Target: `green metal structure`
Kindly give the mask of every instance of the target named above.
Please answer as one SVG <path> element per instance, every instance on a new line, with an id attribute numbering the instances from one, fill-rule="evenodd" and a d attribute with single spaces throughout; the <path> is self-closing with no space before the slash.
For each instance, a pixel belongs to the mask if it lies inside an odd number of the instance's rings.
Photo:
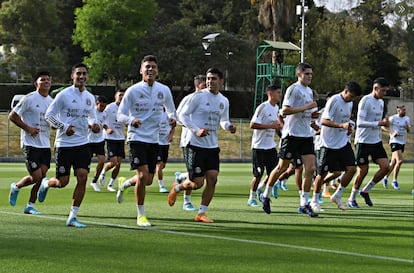
<path id="1" fill-rule="evenodd" d="M 301 48 L 290 42 L 282 42 L 265 40 L 256 47 L 256 76 L 255 89 L 254 106 L 253 113 L 257 106 L 264 101 L 265 95 L 266 86 L 272 83 L 276 78 L 281 85 L 282 91 L 283 93 L 285 89 L 286 80 L 289 79 L 295 80 L 296 78 L 295 70 L 297 65 L 274 64 L 271 62 L 269 63 L 263 62 L 263 55 L 268 51 L 278 51 L 282 52 L 289 51 L 300 51 Z"/>

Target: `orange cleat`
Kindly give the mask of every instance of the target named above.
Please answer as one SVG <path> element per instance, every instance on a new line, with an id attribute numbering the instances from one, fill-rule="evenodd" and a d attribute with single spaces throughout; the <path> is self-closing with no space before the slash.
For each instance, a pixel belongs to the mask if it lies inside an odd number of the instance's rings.
<path id="1" fill-rule="evenodd" d="M 200 213 L 195 216 L 194 221 L 199 222 L 209 223 L 213 223 L 214 221 L 208 217 L 205 213 Z"/>
<path id="2" fill-rule="evenodd" d="M 171 187 L 171 189 L 168 195 L 168 202 L 169 206 L 174 206 L 175 203 L 178 195 L 178 193 L 175 189 L 175 187 L 179 184 L 176 182 L 174 182 Z"/>

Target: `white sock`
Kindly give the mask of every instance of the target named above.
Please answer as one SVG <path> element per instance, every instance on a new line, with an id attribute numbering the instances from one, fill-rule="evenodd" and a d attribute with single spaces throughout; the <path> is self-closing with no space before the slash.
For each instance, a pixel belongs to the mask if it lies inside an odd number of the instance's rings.
<path id="1" fill-rule="evenodd" d="M 352 190 L 350 194 L 349 200 L 356 200 L 356 195 L 358 190 L 354 188 L 352 188 Z"/>
<path id="2" fill-rule="evenodd" d="M 69 219 L 76 218 L 79 210 L 79 207 L 75 206 L 71 206 L 69 217 Z"/>
<path id="3" fill-rule="evenodd" d="M 164 182 L 163 180 L 159 180 L 158 183 L 160 188 L 165 187 Z"/>
<path id="4" fill-rule="evenodd" d="M 370 191 L 372 187 L 374 187 L 376 183 L 375 183 L 371 180 L 362 190 L 362 192 L 368 192 Z"/>
<path id="5" fill-rule="evenodd" d="M 187 203 L 191 203 L 191 195 L 187 195 L 184 190 L 184 196 L 183 194 L 184 198 L 184 203 L 187 204 Z"/>
<path id="6" fill-rule="evenodd" d="M 198 214 L 205 213 L 207 212 L 208 206 L 202 205 L 201 204 L 199 209 Z"/>
<path id="7" fill-rule="evenodd" d="M 108 187 L 112 187 L 115 179 L 113 178 L 111 178 L 109 182 Z"/>
<path id="8" fill-rule="evenodd" d="M 307 205 L 310 194 L 309 192 L 302 192 L 302 194 L 300 200 L 300 206 L 302 207 Z"/>
<path id="9" fill-rule="evenodd" d="M 257 189 L 257 190 L 261 189 L 265 186 L 265 182 L 264 181 L 260 181 L 262 182 L 259 182 Z"/>
<path id="10" fill-rule="evenodd" d="M 273 186 L 271 186 L 268 184 L 266 184 L 265 191 L 263 193 L 263 197 L 265 198 L 269 198 L 270 196 L 270 194 L 273 188 Z"/>
<path id="11" fill-rule="evenodd" d="M 256 195 L 256 191 L 250 190 L 249 200 L 251 200 L 255 199 Z"/>
<path id="12" fill-rule="evenodd" d="M 104 177 L 105 175 L 105 168 L 103 168 L 100 174 L 100 177 Z"/>
<path id="13" fill-rule="evenodd" d="M 34 208 L 34 203 L 30 202 L 28 202 L 26 206 L 26 208 Z"/>
<path id="14" fill-rule="evenodd" d="M 339 186 L 336 191 L 335 190 L 334 196 L 341 197 L 342 195 L 342 193 L 344 190 L 346 188 L 341 185 L 339 185 Z"/>
<path id="15" fill-rule="evenodd" d="M 143 216 L 147 215 L 145 214 L 145 210 L 144 205 L 137 205 L 137 208 L 138 218 L 142 216 Z"/>
<path id="16" fill-rule="evenodd" d="M 128 179 L 124 181 L 123 186 L 125 189 L 130 187 L 131 185 L 131 183 L 129 179 Z"/>

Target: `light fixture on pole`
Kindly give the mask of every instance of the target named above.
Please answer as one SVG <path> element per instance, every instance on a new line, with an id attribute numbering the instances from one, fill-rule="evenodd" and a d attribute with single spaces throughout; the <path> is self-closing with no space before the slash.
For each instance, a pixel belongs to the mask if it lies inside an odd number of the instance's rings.
<path id="1" fill-rule="evenodd" d="M 296 14 L 299 16 L 301 16 L 301 61 L 303 64 L 304 60 L 304 53 L 305 35 L 305 13 L 307 12 L 308 8 L 309 7 L 305 6 L 305 0 L 301 0 L 301 5 L 297 5 L 296 8 Z"/>
<path id="2" fill-rule="evenodd" d="M 211 44 L 215 41 L 216 37 L 220 35 L 220 33 L 212 33 L 207 35 L 202 38 L 202 45 L 205 51 L 205 55 L 208 56 L 212 55 L 211 54 L 211 49 L 210 51 Z"/>

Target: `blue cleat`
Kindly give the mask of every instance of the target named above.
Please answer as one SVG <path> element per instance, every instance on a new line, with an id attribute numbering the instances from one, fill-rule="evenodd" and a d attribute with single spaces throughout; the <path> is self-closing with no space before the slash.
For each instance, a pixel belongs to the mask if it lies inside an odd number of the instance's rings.
<path id="1" fill-rule="evenodd" d="M 360 208 L 357 202 L 355 201 L 357 200 L 348 200 L 346 204 L 348 206 L 346 207 L 355 208 Z"/>
<path id="2" fill-rule="evenodd" d="M 298 209 L 298 213 L 301 213 L 306 214 L 311 217 L 314 218 L 314 217 L 318 217 L 318 214 L 314 212 L 313 211 L 310 205 L 308 203 L 306 206 L 300 207 Z"/>
<path id="3" fill-rule="evenodd" d="M 285 183 L 281 183 L 280 188 L 284 191 L 288 191 L 288 189 Z"/>
<path id="4" fill-rule="evenodd" d="M 43 179 L 40 186 L 39 190 L 37 194 L 37 199 L 40 201 L 38 202 L 43 202 L 45 200 L 49 187 L 47 186 L 48 182 L 48 178 L 43 178 Z"/>
<path id="5" fill-rule="evenodd" d="M 180 184 L 182 181 L 182 179 L 180 179 L 181 172 L 175 172 L 174 177 L 175 175 L 175 181 Z"/>
<path id="6" fill-rule="evenodd" d="M 24 209 L 24 213 L 27 214 L 36 215 L 40 215 L 43 214 L 35 209 L 36 208 L 31 207 L 27 207 Z"/>
<path id="7" fill-rule="evenodd" d="M 17 199 L 19 191 L 20 190 L 16 190 L 16 183 L 12 183 L 10 187 L 9 201 L 10 205 L 15 206 L 16 204 Z"/>
<path id="8" fill-rule="evenodd" d="M 186 211 L 193 211 L 197 210 L 193 205 L 191 202 L 189 203 L 184 203 L 183 206 L 183 210 Z"/>
<path id="9" fill-rule="evenodd" d="M 362 192 L 362 191 L 358 194 L 360 194 L 360 196 L 364 198 L 366 204 L 371 207 L 373 206 L 373 204 L 371 200 L 368 192 Z"/>
<path id="10" fill-rule="evenodd" d="M 384 177 L 383 180 L 383 185 L 385 189 L 388 189 L 388 181 L 387 177 Z"/>
<path id="11" fill-rule="evenodd" d="M 67 220 L 66 225 L 66 226 L 71 227 L 82 228 L 86 227 L 86 225 L 81 223 L 75 218 L 71 218 Z"/>
<path id="12" fill-rule="evenodd" d="M 397 180 L 394 180 L 392 183 L 393 188 L 396 190 L 400 190 L 400 188 L 398 184 Z"/>
<path id="13" fill-rule="evenodd" d="M 258 207 L 259 206 L 256 200 L 254 199 L 250 199 L 247 201 L 247 205 L 253 207 Z"/>
<path id="14" fill-rule="evenodd" d="M 271 202 L 270 198 L 266 197 L 264 197 L 262 202 L 263 206 L 262 207 L 265 213 L 269 214 L 271 213 L 270 202 Z"/>
<path id="15" fill-rule="evenodd" d="M 276 199 L 277 199 L 279 195 L 278 194 L 278 188 L 275 184 L 272 189 L 272 196 Z"/>
<path id="16" fill-rule="evenodd" d="M 258 187 L 256 193 L 257 191 L 257 197 L 260 202 L 262 202 L 262 195 L 263 193 L 261 189 L 259 188 Z"/>

